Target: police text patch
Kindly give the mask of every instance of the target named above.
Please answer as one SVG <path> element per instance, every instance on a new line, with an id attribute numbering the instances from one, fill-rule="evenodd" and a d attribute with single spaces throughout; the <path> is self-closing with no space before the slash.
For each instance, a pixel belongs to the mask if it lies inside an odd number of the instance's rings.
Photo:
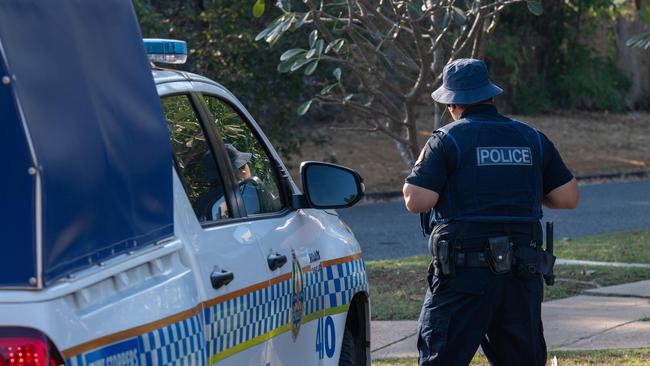
<path id="1" fill-rule="evenodd" d="M 477 155 L 477 166 L 496 165 L 532 165 L 532 155 L 530 147 L 476 147 Z"/>

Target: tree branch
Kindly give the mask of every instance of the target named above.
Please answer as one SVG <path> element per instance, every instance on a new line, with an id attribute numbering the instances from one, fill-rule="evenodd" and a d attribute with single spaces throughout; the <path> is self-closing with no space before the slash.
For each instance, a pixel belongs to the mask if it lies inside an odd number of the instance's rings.
<path id="1" fill-rule="evenodd" d="M 380 130 L 376 127 L 370 128 L 347 127 L 342 127 L 330 126 L 329 128 L 333 130 L 340 131 L 353 131 L 366 132 L 370 132 L 370 133 L 379 131 Z"/>
<path id="2" fill-rule="evenodd" d="M 408 141 L 402 137 L 396 134 L 385 126 L 384 126 L 376 120 L 376 115 L 375 110 L 354 102 L 341 103 L 340 101 L 321 97 L 317 97 L 317 100 L 322 103 L 327 104 L 341 105 L 345 107 L 349 108 L 369 118 L 363 118 L 362 121 L 367 124 L 374 127 L 381 132 L 387 135 L 393 139 L 407 146 L 410 145 Z"/>
<path id="3" fill-rule="evenodd" d="M 472 39 L 479 27 L 477 26 L 482 23 L 482 12 L 479 12 L 476 17 L 472 26 L 461 46 L 453 50 L 449 59 L 447 63 L 448 63 L 455 59 L 465 48 L 468 44 L 470 39 Z M 457 39 L 457 41 L 462 39 L 462 36 Z"/>
<path id="4" fill-rule="evenodd" d="M 524 1 L 526 0 L 499 0 L 501 1 L 496 1 L 492 3 L 486 5 L 480 6 L 479 11 L 487 10 L 488 9 L 493 8 L 510 5 L 512 4 L 519 3 Z"/>
<path id="5" fill-rule="evenodd" d="M 308 6 L 312 12 L 312 17 L 314 26 L 316 27 L 319 33 L 323 35 L 323 37 L 328 43 L 333 41 L 335 38 L 331 33 L 327 27 L 325 27 L 320 17 L 322 10 L 318 9 L 315 4 L 313 0 L 305 0 Z"/>
<path id="6" fill-rule="evenodd" d="M 425 49 L 424 40 L 423 42 L 421 30 L 418 24 L 412 22 L 411 26 L 414 31 L 414 36 L 416 47 L 420 60 L 420 68 L 417 80 L 413 87 L 406 95 L 406 101 L 411 102 L 418 98 L 422 89 L 428 82 L 430 66 L 430 61 L 428 53 Z"/>

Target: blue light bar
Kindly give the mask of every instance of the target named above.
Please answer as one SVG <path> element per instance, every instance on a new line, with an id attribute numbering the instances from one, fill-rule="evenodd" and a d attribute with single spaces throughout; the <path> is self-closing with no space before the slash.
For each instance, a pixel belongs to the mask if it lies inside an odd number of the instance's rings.
<path id="1" fill-rule="evenodd" d="M 143 39 L 145 49 L 149 57 L 150 61 L 155 62 L 173 64 L 182 64 L 186 62 L 187 56 L 187 45 L 185 41 L 168 39 Z"/>

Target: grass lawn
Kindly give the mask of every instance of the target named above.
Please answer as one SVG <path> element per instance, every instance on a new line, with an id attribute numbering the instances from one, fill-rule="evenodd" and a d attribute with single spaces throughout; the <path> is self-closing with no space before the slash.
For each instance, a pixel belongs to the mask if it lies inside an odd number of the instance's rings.
<path id="1" fill-rule="evenodd" d="M 555 255 L 560 258 L 567 259 L 575 259 L 601 261 L 643 263 L 650 263 L 650 231 L 638 231 L 632 232 L 615 233 L 571 239 L 570 241 L 556 239 L 555 244 Z"/>
<path id="2" fill-rule="evenodd" d="M 426 289 L 426 274 L 429 258 L 425 256 L 418 256 L 395 260 L 367 261 L 366 266 L 370 283 L 373 320 L 417 320 Z M 544 297 L 545 301 L 558 299 L 576 295 L 586 289 L 650 279 L 650 268 L 628 268 L 593 266 L 555 265 L 556 283 L 553 287 L 544 286 Z"/>
<path id="3" fill-rule="evenodd" d="M 589 351 L 549 351 L 549 362 L 546 364 L 551 365 L 550 361 L 553 356 L 557 356 L 558 365 L 566 366 L 591 365 L 606 365 L 629 366 L 636 366 L 647 365 L 650 358 L 650 348 L 641 348 L 639 349 L 622 349 Z M 417 365 L 417 358 L 400 358 L 398 359 L 386 359 L 376 360 L 372 362 L 372 366 L 408 366 Z M 477 355 L 470 365 L 488 365 L 487 360 L 481 355 Z"/>
<path id="4" fill-rule="evenodd" d="M 429 256 L 415 256 L 394 260 L 365 261 L 366 269 L 370 286 L 370 292 L 373 320 L 417 320 L 427 286 L 426 276 Z"/>
<path id="5" fill-rule="evenodd" d="M 568 266 L 559 266 L 555 266 L 556 284 L 550 287 L 545 286 L 544 299 L 546 301 L 558 299 L 576 295 L 585 290 L 591 288 L 607 286 L 650 279 L 650 268 L 631 268 L 576 266 L 572 265 Z"/>
<path id="6" fill-rule="evenodd" d="M 417 320 L 426 289 L 426 271 L 430 260 L 430 256 L 416 256 L 394 260 L 366 261 L 366 267 L 371 288 L 372 314 L 373 320 Z M 608 234 L 565 241 L 556 241 L 556 255 L 562 258 L 638 262 L 650 262 L 650 231 L 642 232 Z M 562 266 L 555 266 L 556 284 L 552 287 L 545 286 L 545 300 L 558 299 L 578 294 L 585 289 L 650 279 L 650 268 L 627 268 L 592 266 Z"/>

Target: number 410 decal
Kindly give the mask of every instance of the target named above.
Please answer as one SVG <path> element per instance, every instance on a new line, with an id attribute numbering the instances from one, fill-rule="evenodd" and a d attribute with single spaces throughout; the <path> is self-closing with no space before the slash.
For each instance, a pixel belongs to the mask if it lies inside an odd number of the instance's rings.
<path id="1" fill-rule="evenodd" d="M 325 355 L 329 358 L 334 357 L 336 342 L 336 332 L 333 319 L 329 316 L 325 318 L 319 318 L 318 321 L 316 339 L 316 351 L 319 357 L 319 359 L 323 359 Z"/>

